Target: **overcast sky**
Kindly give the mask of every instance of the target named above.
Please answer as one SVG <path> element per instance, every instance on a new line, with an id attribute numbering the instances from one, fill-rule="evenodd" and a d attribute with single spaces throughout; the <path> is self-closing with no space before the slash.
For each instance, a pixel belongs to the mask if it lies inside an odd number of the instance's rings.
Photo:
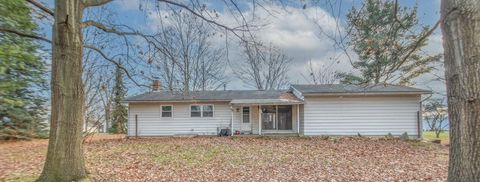
<path id="1" fill-rule="evenodd" d="M 305 10 L 301 5 L 292 5 L 288 4 L 285 6 L 273 5 L 266 5 L 265 8 L 270 10 L 270 14 L 264 11 L 255 11 L 255 16 L 265 27 L 255 32 L 256 36 L 265 43 L 270 43 L 284 50 L 287 55 L 291 57 L 293 61 L 289 76 L 291 83 L 308 83 L 301 74 L 305 72 L 306 64 L 311 59 L 315 66 L 334 65 L 333 69 L 344 71 L 352 70 L 349 61 L 343 58 L 344 54 L 340 50 L 334 49 L 333 42 L 327 38 L 322 36 L 315 22 L 326 32 L 334 32 L 336 27 L 334 16 L 329 13 L 328 8 L 321 4 L 315 7 L 307 6 Z M 146 31 L 155 31 L 158 24 L 159 15 L 146 11 L 139 11 L 139 7 L 149 6 L 148 0 L 117 0 L 107 5 L 107 7 L 115 11 L 115 16 L 119 23 L 125 24 L 135 27 L 139 27 Z M 418 14 L 420 23 L 428 25 L 432 25 L 439 19 L 439 11 L 440 5 L 439 0 L 402 0 L 400 5 L 411 7 L 416 4 L 418 5 Z M 417 80 L 416 87 L 432 89 L 437 92 L 444 93 L 446 88 L 442 82 L 430 82 L 435 77 L 428 73 Z M 218 21 L 227 24 L 234 22 L 234 17 L 223 10 L 222 1 L 206 1 L 206 5 L 211 9 L 218 11 L 220 16 Z M 430 38 L 428 46 L 424 51 L 428 54 L 435 54 L 442 53 L 442 40 L 440 30 L 437 30 Z M 232 42 L 229 45 L 229 61 L 241 61 L 241 51 L 238 45 Z M 362 1 L 350 0 L 343 0 L 341 8 L 341 21 L 345 20 L 344 14 L 353 6 L 358 6 Z M 246 85 L 231 75 L 230 82 L 227 87 L 229 89 L 254 89 Z M 251 16 L 252 12 L 250 1 L 244 1 L 241 7 L 246 16 Z M 443 69 L 442 65 L 438 65 L 435 74 L 439 74 L 443 75 Z M 218 45 L 225 46 L 224 38 L 217 37 Z M 52 6 L 53 0 L 45 1 L 44 2 Z M 49 34 L 48 28 L 46 28 L 44 33 Z M 227 73 L 232 72 L 227 69 Z M 332 63 L 335 60 L 339 62 Z"/>

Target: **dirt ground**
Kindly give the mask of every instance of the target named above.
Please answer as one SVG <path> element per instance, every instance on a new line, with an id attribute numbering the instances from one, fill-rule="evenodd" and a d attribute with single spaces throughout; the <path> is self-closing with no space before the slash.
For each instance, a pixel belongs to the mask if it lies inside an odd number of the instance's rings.
<path id="1" fill-rule="evenodd" d="M 445 181 L 447 177 L 448 155 L 448 147 L 436 144 L 414 141 L 402 141 L 395 139 L 373 138 L 321 138 L 287 137 L 185 137 L 181 138 L 175 137 L 132 139 L 127 139 L 120 135 L 102 135 L 89 138 L 85 144 L 86 159 L 91 181 L 273 181 Z M 44 161 L 48 140 L 33 140 L 29 141 L 0 142 L 0 181 L 33 181 L 39 174 Z"/>

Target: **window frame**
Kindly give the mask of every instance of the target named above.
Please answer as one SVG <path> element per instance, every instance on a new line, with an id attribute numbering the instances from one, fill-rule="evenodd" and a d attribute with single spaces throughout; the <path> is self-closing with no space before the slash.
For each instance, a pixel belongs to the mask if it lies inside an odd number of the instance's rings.
<path id="1" fill-rule="evenodd" d="M 172 105 L 160 105 L 160 117 L 163 118 L 173 118 L 174 114 L 174 106 Z M 163 115 L 163 111 L 164 113 L 163 108 L 165 106 L 170 106 L 171 108 L 171 112 L 170 110 L 171 116 L 169 117 L 164 117 Z M 168 112 L 167 110 L 166 112 Z"/>
<path id="2" fill-rule="evenodd" d="M 202 118 L 202 106 L 198 104 L 190 104 L 189 110 L 190 112 L 190 117 L 193 118 Z M 192 116 L 192 106 L 199 106 L 200 110 L 199 109 L 200 115 L 201 116 Z"/>
<path id="3" fill-rule="evenodd" d="M 215 117 L 215 108 L 214 104 L 190 104 L 189 110 L 190 112 L 190 117 L 192 118 L 211 118 Z M 212 116 L 207 116 L 205 117 L 203 114 L 203 110 L 204 112 L 203 107 L 205 106 L 211 106 L 212 108 Z M 192 116 L 192 106 L 199 106 L 200 108 L 200 116 L 196 117 L 198 116 Z"/>

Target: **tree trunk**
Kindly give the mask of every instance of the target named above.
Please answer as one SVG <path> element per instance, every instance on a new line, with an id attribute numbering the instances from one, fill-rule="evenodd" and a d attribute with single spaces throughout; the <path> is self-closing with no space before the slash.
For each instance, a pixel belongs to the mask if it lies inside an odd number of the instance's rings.
<path id="1" fill-rule="evenodd" d="M 81 0 L 57 0 L 55 3 L 55 10 L 54 14 L 55 20 L 53 27 L 52 60 L 52 76 L 51 87 L 52 91 L 51 120 L 51 124 L 49 142 L 47 156 L 42 173 L 38 181 L 72 181 L 87 177 L 84 159 L 82 144 L 82 127 L 84 119 L 84 90 L 82 78 L 82 41 L 81 22 L 84 8 Z"/>
<path id="2" fill-rule="evenodd" d="M 448 108 L 450 124 L 450 144 L 448 181 L 454 181 L 471 182 L 480 180 L 480 1 L 476 0 L 442 0 L 441 14 L 444 19 L 442 26 L 445 62 L 445 73 L 447 85 Z"/>

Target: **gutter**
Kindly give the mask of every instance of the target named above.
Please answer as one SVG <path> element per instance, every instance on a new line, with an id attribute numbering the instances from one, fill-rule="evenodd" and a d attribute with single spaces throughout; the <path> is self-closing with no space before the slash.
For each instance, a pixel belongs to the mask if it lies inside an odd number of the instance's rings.
<path id="1" fill-rule="evenodd" d="M 381 95 L 416 95 L 427 94 L 431 94 L 431 92 L 361 92 L 357 93 L 305 93 L 301 94 L 305 97 L 306 96 L 340 96 L 344 95 L 349 96 L 349 95 L 354 96 L 362 96 Z"/>
<path id="2" fill-rule="evenodd" d="M 122 103 L 162 103 L 168 102 L 173 103 L 188 103 L 195 102 L 193 103 L 206 102 L 229 102 L 232 100 L 123 100 Z"/>

